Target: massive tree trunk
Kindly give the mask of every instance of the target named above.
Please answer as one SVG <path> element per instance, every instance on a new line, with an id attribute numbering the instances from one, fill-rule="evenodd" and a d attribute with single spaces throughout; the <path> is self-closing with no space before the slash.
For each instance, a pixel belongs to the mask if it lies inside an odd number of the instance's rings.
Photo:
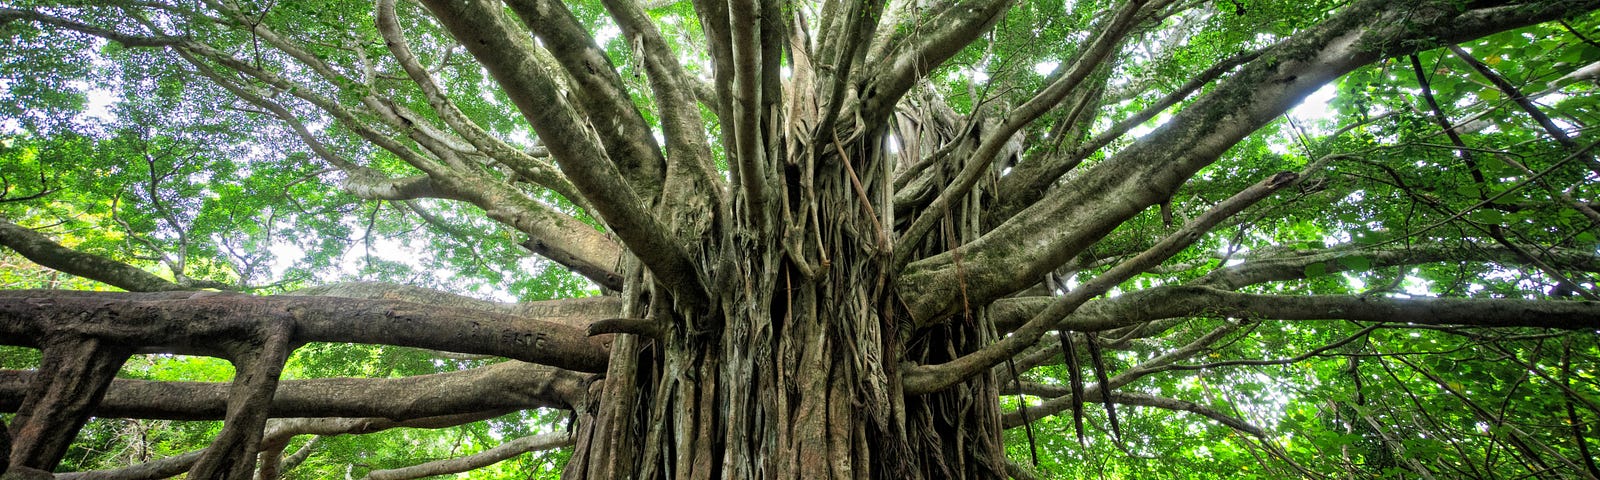
<path id="1" fill-rule="evenodd" d="M 25 292 L 0 295 L 5 342 L 42 348 L 46 361 L 37 372 L 0 375 L 28 385 L 21 401 L 0 404 L 21 413 L 11 421 L 12 471 L 53 469 L 74 432 L 91 413 L 229 419 L 229 429 L 193 467 L 191 478 L 246 478 L 276 412 L 413 420 L 552 404 L 578 412 L 566 479 L 1006 478 L 1000 393 L 1006 365 L 1054 330 L 1100 331 L 1163 318 L 1234 311 L 1286 318 L 1325 318 L 1310 309 L 1339 308 L 1343 318 L 1385 319 L 1397 311 L 1428 312 L 1459 322 L 1566 327 L 1558 319 L 1594 319 L 1593 306 L 1520 305 L 1514 310 L 1469 312 L 1471 305 L 1331 297 L 1293 307 L 1234 292 L 1224 278 L 1091 302 L 1120 283 L 1161 263 L 1234 214 L 1300 179 L 1295 173 L 1270 174 L 1107 271 L 1059 297 L 996 303 L 1030 287 L 1056 289 L 1049 275 L 1137 213 L 1168 200 L 1181 185 L 1239 141 L 1327 82 L 1370 62 L 1594 8 L 1594 1 L 1455 2 L 1352 1 L 1322 22 L 1266 48 L 1153 132 L 1063 182 L 1066 157 L 1023 157 L 1022 129 L 1050 112 L 1095 100 L 1107 86 L 1106 60 L 1127 37 L 1185 6 L 1168 1 L 1119 1 L 1103 11 L 1090 35 L 1031 98 L 1007 109 L 979 107 L 965 124 L 934 96 L 909 94 L 930 72 L 994 26 L 1010 1 L 941 2 L 935 10 L 886 11 L 878 2 L 826 2 L 820 18 L 802 20 L 782 2 L 695 1 L 713 70 L 709 85 L 697 85 L 640 6 L 624 0 L 604 1 L 648 75 L 655 126 L 644 118 L 613 63 L 561 1 L 425 0 L 421 2 L 507 93 L 556 163 L 552 166 L 472 128 L 409 52 L 392 1 L 381 0 L 376 22 L 388 48 L 454 137 L 373 90 L 359 91 L 362 112 L 389 122 L 384 129 L 360 127 L 364 120 L 336 103 L 184 36 L 117 34 L 36 12 L 5 10 L 7 16 L 100 35 L 127 45 L 170 48 L 214 81 L 296 126 L 294 115 L 214 70 L 221 65 L 318 107 L 357 133 L 422 171 L 421 178 L 393 179 L 318 150 L 369 197 L 400 199 L 418 193 L 476 204 L 491 218 L 534 237 L 532 249 L 607 288 L 606 300 L 552 303 L 514 311 L 409 292 L 395 300 L 324 297 L 260 297 L 188 292 L 82 295 Z M 426 382 L 524 383 L 497 392 L 519 400 L 460 404 L 435 399 L 430 408 L 377 400 L 309 406 L 299 392 L 333 389 L 348 397 L 380 386 L 275 381 L 287 351 L 311 341 L 365 342 L 504 356 L 525 362 Z M 165 411 L 122 392 L 151 386 L 112 380 L 116 365 L 137 349 L 216 355 L 235 361 L 241 374 L 228 394 L 216 386 L 176 385 L 205 400 L 186 413 Z M 486 176 L 474 156 L 489 156 L 595 214 L 609 231 L 604 235 Z M 42 263 L 77 264 L 8 223 L 0 226 L 7 244 Z M 1107 380 L 1071 398 L 1174 405 L 1119 391 Z M 261 40 L 317 69 L 322 60 L 253 25 Z M 150 292 L 183 289 L 131 272 L 118 286 Z M 716 117 L 720 139 L 708 136 L 696 98 Z M 312 295 L 374 297 L 357 286 Z M 914 21 L 929 25 L 915 37 L 896 31 Z M 1133 303 L 1159 299 L 1171 312 Z"/>

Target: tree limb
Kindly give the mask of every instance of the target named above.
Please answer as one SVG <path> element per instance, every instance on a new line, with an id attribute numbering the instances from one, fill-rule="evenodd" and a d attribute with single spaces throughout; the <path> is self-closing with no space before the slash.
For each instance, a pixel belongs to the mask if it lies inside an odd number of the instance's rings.
<path id="1" fill-rule="evenodd" d="M 480 151 L 539 185 L 549 188 L 572 200 L 583 199 L 568 179 L 552 165 L 504 142 L 490 134 L 460 111 L 433 79 L 433 75 L 420 64 L 403 34 L 395 8 L 394 0 L 381 0 L 376 4 L 375 23 L 388 48 L 402 68 L 423 93 L 432 108 L 446 124 Z"/>
<path id="2" fill-rule="evenodd" d="M 281 381 L 268 409 L 269 416 L 276 418 L 381 418 L 403 421 L 491 410 L 504 411 L 537 408 L 573 408 L 587 392 L 590 375 L 541 365 L 512 361 L 472 369 L 400 378 L 335 378 Z M 102 401 L 93 410 L 96 417 L 180 420 L 221 420 L 225 414 L 228 385 L 224 383 L 151 381 L 115 378 Z M 0 370 L 0 411 L 15 412 L 30 381 L 38 375 L 33 371 Z"/>
<path id="3" fill-rule="evenodd" d="M 1256 437 L 1265 439 L 1271 436 L 1263 429 L 1204 405 L 1184 400 L 1141 393 L 1112 391 L 1110 401 L 1117 404 L 1158 408 L 1168 410 L 1191 412 L 1211 419 L 1221 424 Z M 1049 398 L 1060 398 L 1067 394 L 1062 387 L 1030 383 L 1022 384 L 1021 393 Z M 1023 424 L 1018 411 L 1002 412 L 1002 422 L 1005 428 L 1014 428 Z M 1084 400 L 1094 402 L 1104 401 L 1104 395 L 1100 389 L 1096 388 L 1087 393 Z M 1053 412 L 1040 414 L 1041 407 L 1030 407 L 1028 415 L 1052 415 L 1061 411 L 1057 409 Z M 1017 393 L 1002 387 L 1002 393 L 1012 394 Z"/>
<path id="4" fill-rule="evenodd" d="M 403 468 L 371 471 L 364 480 L 403 480 L 463 472 L 491 465 L 528 452 L 557 448 L 573 445 L 574 437 L 569 433 L 554 433 L 521 437 L 472 455 L 435 461 Z"/>
<path id="5" fill-rule="evenodd" d="M 1445 0 L 1418 5 L 1371 0 L 1349 3 L 1330 18 L 1275 45 L 1150 134 L 1106 160 L 962 249 L 962 266 L 958 269 L 950 252 L 911 263 L 899 276 L 899 289 L 912 317 L 922 324 L 958 312 L 961 284 L 970 303 L 983 305 L 1003 295 L 1025 288 L 1046 272 L 1088 247 L 1135 214 L 1165 199 L 1198 170 L 1220 159 L 1226 150 L 1330 80 L 1382 57 L 1406 54 L 1438 41 L 1460 41 L 1559 17 L 1600 3 L 1593 0 L 1518 2 L 1508 6 L 1462 11 L 1457 3 Z"/>
<path id="6" fill-rule="evenodd" d="M 1547 328 L 1573 330 L 1600 328 L 1600 302 L 1535 300 L 1496 298 L 1397 298 L 1354 295 L 1283 295 L 1242 293 L 1201 286 L 1163 286 L 1129 293 L 1116 297 L 1088 302 L 1054 326 L 1075 331 L 1104 331 L 1161 319 L 1188 317 L 1224 317 L 1272 320 L 1350 320 L 1396 324 Z M 1044 310 L 1049 300 L 1028 298 L 996 303 L 1021 312 L 1008 312 L 996 326 L 1002 332 L 1016 325 L 1021 313 Z"/>
<path id="7" fill-rule="evenodd" d="M 1365 261 L 1372 268 L 1440 262 L 1492 262 L 1507 265 L 1521 264 L 1522 259 L 1516 253 L 1503 247 L 1477 247 L 1465 248 L 1453 245 L 1430 244 L 1390 248 L 1346 248 L 1307 252 L 1297 251 L 1274 257 L 1246 259 L 1243 263 L 1215 269 L 1192 283 L 1229 290 L 1266 282 L 1304 279 L 1309 266 L 1319 265 L 1325 274 L 1352 271 L 1350 265 L 1357 261 Z M 1557 248 L 1548 250 L 1546 261 L 1563 268 L 1600 273 L 1600 256 L 1582 250 Z"/>
<path id="8" fill-rule="evenodd" d="M 70 249 L 33 230 L 0 219 L 0 244 L 13 250 L 37 264 L 59 271 L 104 283 L 133 292 L 175 291 L 192 289 L 161 278 L 136 267 L 99 256 Z"/>
<path id="9" fill-rule="evenodd" d="M 706 301 L 707 292 L 697 270 L 682 247 L 673 241 L 667 230 L 654 215 L 644 209 L 645 204 L 611 163 L 602 161 L 607 156 L 594 144 L 569 103 L 560 95 L 543 67 L 525 59 L 533 56 L 533 46 L 524 35 L 507 23 L 498 9 L 488 3 L 477 0 L 462 2 L 438 0 L 425 0 L 425 4 L 449 31 L 478 58 L 501 85 L 549 148 L 553 157 L 629 249 L 684 302 L 690 305 Z M 616 133 L 602 130 L 601 137 Z M 612 124 L 607 129 L 620 127 Z"/>
<path id="10" fill-rule="evenodd" d="M 1101 63 L 1106 61 L 1115 48 L 1132 29 L 1136 15 L 1145 4 L 1145 0 L 1129 0 L 1099 34 L 1081 56 L 1069 66 L 1058 67 L 1062 73 L 1057 79 L 1026 102 L 1007 113 L 1000 127 L 986 135 L 956 177 L 911 224 L 902 235 L 895 246 L 895 267 L 902 267 L 910 258 L 913 248 L 940 218 L 944 217 L 952 202 L 967 195 L 983 173 L 991 171 L 995 156 L 1016 132 L 1054 107 L 1094 71 Z"/>
<path id="11" fill-rule="evenodd" d="M 45 290 L 0 291 L 0 338 L 0 343 L 32 347 L 56 332 L 68 331 L 159 351 L 228 357 L 219 347 L 227 345 L 243 329 L 247 331 L 266 319 L 292 319 L 295 324 L 294 346 L 310 342 L 344 342 L 382 344 L 494 355 L 581 371 L 603 371 L 607 361 L 609 346 L 601 339 L 588 337 L 581 328 L 541 320 L 456 307 L 443 307 L 395 301 L 286 296 L 268 297 L 202 292 L 183 298 L 152 297 L 148 294 L 98 292 L 68 296 Z"/>
<path id="12" fill-rule="evenodd" d="M 507 0 L 507 4 L 529 30 L 534 33 L 572 80 L 575 88 L 568 93 L 570 98 L 595 127 L 602 147 L 625 181 L 624 185 L 645 202 L 654 202 L 660 195 L 665 163 L 660 148 L 609 58 L 562 2 L 547 0 Z M 520 87 L 542 88 L 535 82 L 513 80 Z M 493 71 L 497 62 L 486 61 L 480 54 L 478 59 Z M 517 60 L 507 52 L 498 52 L 510 61 Z M 552 145 L 566 140 L 545 138 Z M 530 122 L 546 121 L 529 116 Z M 514 98 L 518 92 L 508 91 Z"/>
<path id="13" fill-rule="evenodd" d="M 1072 167 L 1137 126 L 1142 124 L 1186 98 L 1191 94 L 1238 66 L 1260 56 L 1262 50 L 1254 50 L 1229 57 L 1208 68 L 1137 113 L 1116 123 L 1093 137 L 1075 146 L 1067 153 L 1045 157 L 1033 162 L 1024 161 L 1013 167 L 1011 172 L 999 180 L 1000 184 L 996 189 L 1002 197 L 999 218 L 1004 218 L 1042 198 L 1049 187 Z"/>
<path id="14" fill-rule="evenodd" d="M 947 388 L 990 368 L 1002 361 L 1023 351 L 1084 303 L 1186 248 L 1217 224 L 1271 194 L 1294 183 L 1300 176 L 1291 172 L 1280 172 L 1249 187 L 1212 208 L 1154 246 L 1068 292 L 1022 326 L 997 342 L 943 364 L 903 368 L 905 389 L 908 394 L 935 392 Z"/>
<path id="15" fill-rule="evenodd" d="M 996 24 L 1014 2 L 1006 0 L 977 0 L 973 1 L 953 2 L 925 24 L 932 26 L 912 29 L 921 32 L 912 37 L 899 48 L 886 50 L 883 58 L 871 58 L 864 64 L 886 66 L 863 74 L 863 87 L 859 94 L 859 114 L 863 125 L 879 125 L 891 115 L 895 106 L 912 86 Z M 834 128 L 831 124 L 820 128 Z"/>
<path id="16" fill-rule="evenodd" d="M 376 418 L 303 418 L 275 419 L 270 422 L 263 438 L 263 443 L 286 442 L 294 436 L 308 434 L 324 436 L 373 433 L 394 428 L 444 428 L 486 419 L 503 414 L 499 410 L 466 414 L 399 421 Z M 186 472 L 208 449 L 199 449 L 193 451 L 123 468 L 85 472 L 66 472 L 55 475 L 57 480 L 150 480 L 173 477 Z"/>
<path id="17" fill-rule="evenodd" d="M 710 195 L 715 213 L 720 217 L 727 218 L 729 205 L 721 176 L 711 162 L 713 157 L 696 101 L 698 81 L 688 75 L 648 15 L 630 0 L 604 0 L 604 4 L 625 34 L 639 43 L 644 64 L 661 118 L 661 128 L 666 142 L 668 169 L 663 183 L 664 201 L 669 203 L 686 201 L 674 198 L 677 176 L 692 176 L 702 193 Z M 716 104 L 714 99 L 707 104 Z"/>

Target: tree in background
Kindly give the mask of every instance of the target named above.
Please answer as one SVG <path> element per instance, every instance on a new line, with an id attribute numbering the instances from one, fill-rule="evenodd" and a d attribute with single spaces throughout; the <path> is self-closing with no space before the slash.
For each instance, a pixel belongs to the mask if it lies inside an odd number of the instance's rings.
<path id="1" fill-rule="evenodd" d="M 1361 477 L 1366 478 L 1600 477 L 1591 446 L 1600 417 L 1595 176 L 1596 0 L 1268 2 L 1090 1 L 656 1 L 449 0 L 334 2 L 96 0 L 0 5 L 0 175 L 0 263 L 0 306 L 0 404 L 0 469 L 7 478 L 48 478 L 50 470 L 100 470 L 95 478 L 414 478 L 472 470 L 480 477 L 649 478 Z M 1289 113 L 1314 92 L 1320 103 Z"/>

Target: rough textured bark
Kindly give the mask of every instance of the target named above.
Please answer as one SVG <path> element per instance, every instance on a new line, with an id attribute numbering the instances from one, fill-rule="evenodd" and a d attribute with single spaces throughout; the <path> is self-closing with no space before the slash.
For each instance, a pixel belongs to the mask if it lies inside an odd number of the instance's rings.
<path id="1" fill-rule="evenodd" d="M 88 419 L 117 371 L 132 351 L 129 347 L 105 339 L 64 335 L 54 335 L 39 344 L 44 354 L 39 370 L 41 378 L 31 382 L 10 426 L 11 446 L 8 456 L 10 469 L 23 468 L 52 472 L 78 431 Z"/>
<path id="2" fill-rule="evenodd" d="M 287 440 L 273 431 L 274 417 L 367 417 L 296 431 L 342 433 L 412 422 L 448 424 L 513 409 L 553 406 L 575 411 L 572 435 L 518 439 L 481 455 L 372 474 L 372 478 L 407 478 L 480 466 L 529 449 L 572 443 L 565 478 L 988 479 L 1027 475 L 1005 457 L 1002 431 L 1025 421 L 1000 409 L 1001 391 L 1051 397 L 1031 414 L 1049 415 L 1091 400 L 1192 412 L 1261 438 L 1262 429 L 1195 402 L 1116 390 L 1206 350 L 1244 325 L 1224 321 L 1192 341 L 1112 375 L 1100 366 L 1098 383 L 1066 390 L 1025 385 L 994 368 L 1010 361 L 1031 368 L 1082 339 L 1093 351 L 1107 331 L 1124 341 L 1164 332 L 1172 318 L 1233 317 L 1592 330 L 1600 326 L 1597 303 L 1494 299 L 1399 299 L 1338 295 L 1288 297 L 1238 291 L 1256 283 L 1304 277 L 1309 264 L 1336 273 L 1347 253 L 1265 255 L 1177 284 L 1096 300 L 1131 278 L 1148 273 L 1245 209 L 1321 170 L 1271 174 L 1205 211 L 1119 259 L 1089 250 L 1133 217 L 1163 202 L 1237 143 L 1328 82 L 1377 60 L 1596 9 L 1596 0 L 1488 2 L 1358 0 L 1339 7 L 1319 23 L 1197 75 L 1141 114 L 1095 137 L 1071 131 L 1076 148 L 1061 156 L 1024 156 L 1025 129 L 1067 111 L 1058 131 L 1092 128 L 1120 43 L 1193 5 L 1166 1 L 1109 2 L 1091 38 L 1017 105 L 977 106 L 966 120 L 917 85 L 991 29 L 1015 2 L 869 2 L 825 2 L 814 19 L 778 0 L 695 0 L 712 84 L 701 89 L 639 4 L 604 1 L 648 77 L 648 103 L 563 1 L 421 1 L 445 37 L 465 48 L 536 134 L 552 163 L 511 147 L 465 117 L 412 51 L 397 2 L 382 0 L 373 13 L 386 50 L 431 112 L 411 112 L 406 95 L 386 93 L 373 63 L 346 69 L 225 1 L 204 2 L 218 27 L 247 35 L 293 66 L 293 76 L 145 21 L 109 27 L 32 9 L 0 8 L 0 22 L 24 21 L 177 55 L 197 75 L 284 122 L 326 162 L 347 176 L 343 189 L 364 199 L 462 201 L 529 239 L 526 248 L 595 281 L 607 297 L 506 305 L 422 290 L 361 283 L 330 285 L 279 297 L 188 291 L 134 267 L 71 251 L 26 228 L 0 221 L 0 242 L 46 266 L 143 293 L 0 291 L 0 343 L 43 349 L 45 361 L 36 372 L 0 371 L 0 410 L 18 411 L 1 443 L 11 475 L 51 470 L 89 415 L 225 420 L 221 435 L 205 450 L 107 475 L 117 479 L 189 471 L 190 478 L 246 479 L 264 448 L 275 466 Z M 414 378 L 278 381 L 288 353 L 308 342 L 373 343 L 515 359 L 495 366 Z M 201 354 L 231 359 L 239 373 L 231 386 L 112 380 L 119 364 L 133 352 Z M 415 171 L 393 178 L 326 147 L 299 116 L 312 111 Z M 1161 127 L 1086 167 L 1077 166 L 1134 126 L 1215 81 Z M 1365 264 L 1379 267 L 1445 260 L 1445 253 L 1420 248 L 1362 251 Z M 542 201 L 522 181 L 571 197 L 603 227 L 597 228 Z M 1594 252 L 1551 250 L 1538 263 L 1598 271 Z M 1056 283 L 1056 269 L 1095 263 L 1097 275 L 1070 289 Z M 706 96 L 722 149 L 715 149 L 694 97 Z M 1529 261 L 1494 250 L 1469 261 Z M 937 113 L 938 119 L 897 115 L 900 106 Z M 890 133 L 915 142 L 888 147 Z"/>
<path id="3" fill-rule="evenodd" d="M 179 296 L 165 295 L 152 300 L 147 294 L 105 294 L 65 298 L 48 291 L 0 291 L 0 343 L 32 347 L 61 331 L 78 331 L 126 344 L 168 352 L 229 357 L 232 339 L 269 321 L 289 321 L 293 332 L 290 341 L 296 346 L 315 341 L 338 341 L 395 345 L 501 356 L 589 372 L 604 369 L 607 346 L 602 340 L 587 335 L 583 328 L 530 318 L 457 307 L 431 306 L 408 302 L 379 300 L 359 301 L 330 297 L 263 297 L 202 292 Z M 55 320 L 40 314 L 65 311 L 74 314 L 73 321 Z"/>
<path id="4" fill-rule="evenodd" d="M 545 407 L 571 409 L 587 392 L 591 375 L 516 361 L 510 361 L 469 370 L 395 379 L 339 378 L 283 381 L 267 409 L 271 417 L 325 417 L 384 418 L 398 421 L 443 416 L 459 412 L 512 410 Z M 224 383 L 164 382 L 116 379 L 92 413 L 97 417 L 184 420 L 222 420 L 226 414 L 228 387 Z M 34 371 L 0 370 L 0 410 L 16 411 L 23 400 L 29 384 L 39 374 Z"/>
<path id="5" fill-rule="evenodd" d="M 188 473 L 190 477 L 246 480 L 252 478 L 256 469 L 256 457 L 269 414 L 269 407 L 276 392 L 284 364 L 292 347 L 296 323 L 285 318 L 262 323 L 262 328 L 243 338 L 237 339 L 231 359 L 236 366 L 236 373 L 230 389 L 223 429 Z"/>
<path id="6" fill-rule="evenodd" d="M 133 266 L 65 248 L 42 234 L 4 220 L 0 218 L 0 244 L 21 254 L 33 262 L 66 273 L 99 279 L 108 284 L 131 291 L 164 291 L 189 289 L 146 272 Z"/>
<path id="7" fill-rule="evenodd" d="M 1137 213 L 1171 196 L 1174 190 L 1249 133 L 1263 126 L 1320 86 L 1360 66 L 1387 56 L 1405 54 L 1440 40 L 1464 40 L 1512 27 L 1558 17 L 1577 8 L 1593 8 L 1581 2 L 1556 2 L 1521 5 L 1498 5 L 1466 11 L 1448 3 L 1426 3 L 1402 10 L 1384 2 L 1354 2 L 1320 24 L 1281 41 L 1180 112 L 1160 128 L 1067 183 L 1054 195 L 1044 198 L 960 250 L 966 264 L 957 269 L 954 251 L 914 262 L 899 276 L 902 296 L 919 322 L 944 318 L 957 310 L 962 275 L 972 287 L 964 292 L 970 300 L 984 303 L 1030 286 L 1048 270 L 1063 263 Z M 1018 244 L 1040 247 L 1016 249 Z"/>

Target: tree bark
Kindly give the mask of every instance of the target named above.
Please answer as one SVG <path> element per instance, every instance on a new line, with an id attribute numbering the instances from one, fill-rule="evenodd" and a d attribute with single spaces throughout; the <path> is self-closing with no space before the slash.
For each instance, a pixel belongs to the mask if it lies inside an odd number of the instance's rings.
<path id="1" fill-rule="evenodd" d="M 288 440 L 268 437 L 271 416 L 374 417 L 400 422 L 550 405 L 575 411 L 574 433 L 513 441 L 482 456 L 371 474 L 381 479 L 455 471 L 533 448 L 572 442 L 564 478 L 711 479 L 994 479 L 1027 474 L 1007 461 L 1001 432 L 1021 419 L 1002 414 L 995 366 L 1027 354 L 1052 330 L 1070 347 L 1073 336 L 1126 327 L 1159 329 L 1158 319 L 1207 316 L 1573 329 L 1600 327 L 1600 307 L 1591 302 L 1260 295 L 1235 291 L 1253 283 L 1305 276 L 1307 264 L 1337 272 L 1340 255 L 1272 258 L 1220 269 L 1191 282 L 1094 300 L 1191 246 L 1217 225 L 1301 178 L 1287 171 L 1265 178 L 1085 283 L 1058 296 L 1014 298 L 1142 212 L 1169 199 L 1190 178 L 1327 82 L 1376 60 L 1594 9 L 1600 0 L 1488 2 L 1358 0 L 1260 52 L 1238 57 L 1236 69 L 1157 129 L 1065 180 L 1066 170 L 1134 125 L 1122 123 L 1065 157 L 1039 159 L 1001 180 L 1020 132 L 1073 98 L 1072 109 L 1092 108 L 1106 81 L 1089 81 L 1124 39 L 1177 3 L 1128 0 L 1105 11 L 1105 27 L 1034 96 L 996 117 L 977 105 L 968 128 L 908 132 L 925 144 L 902 154 L 885 146 L 890 133 L 905 134 L 894 113 L 916 85 L 1000 21 L 1012 1 L 943 2 L 886 25 L 879 2 L 825 2 L 814 42 L 795 10 L 779 0 L 694 0 L 704 31 L 721 149 L 714 149 L 692 97 L 694 80 L 637 5 L 624 0 L 603 1 L 641 58 L 664 123 L 659 141 L 610 57 L 562 1 L 422 0 L 439 25 L 475 58 L 535 132 L 560 172 L 487 134 L 458 111 L 409 50 L 394 2 L 383 0 L 376 16 L 385 44 L 450 133 L 257 21 L 227 2 L 207 4 L 329 88 L 312 88 L 187 37 L 127 34 L 30 10 L 0 9 L 0 21 L 29 20 L 138 47 L 170 48 L 204 77 L 283 120 L 324 159 L 351 177 L 344 188 L 368 199 L 435 197 L 470 202 L 489 218 L 531 236 L 527 248 L 588 277 L 612 294 L 608 298 L 500 305 L 411 290 L 348 283 L 282 297 L 188 291 L 131 266 L 72 252 L 25 228 L 0 221 L 0 242 L 45 265 L 144 293 L 0 291 L 0 343 L 43 349 L 44 361 L 36 372 L 0 371 L 0 408 L 19 412 L 0 441 L 11 476 L 50 471 L 90 415 L 225 420 L 211 447 L 137 472 L 169 472 L 186 465 L 193 479 L 244 479 L 254 471 L 257 451 Z M 308 342 L 374 343 L 504 357 L 513 361 L 467 371 L 396 380 L 329 379 L 279 382 L 289 352 Z M 1259 437 L 1262 430 L 1197 403 L 1115 390 L 1207 348 L 1241 326 L 1226 322 L 1193 341 L 1112 377 L 1102 368 L 1094 389 L 1030 390 L 1056 395 L 1037 411 L 1051 414 L 1087 400 L 1190 411 Z M 231 386 L 113 380 L 124 359 L 141 351 L 228 357 L 239 371 Z M 279 97 L 297 99 L 422 173 L 396 180 L 344 159 L 317 141 Z M 603 231 L 487 174 L 484 165 L 503 165 L 569 196 L 596 215 Z M 1159 103 L 1170 105 L 1236 66 L 1208 70 Z M 1366 263 L 1400 266 L 1428 253 L 1375 251 Z M 1593 252 L 1570 252 L 1571 265 L 1596 271 Z"/>

